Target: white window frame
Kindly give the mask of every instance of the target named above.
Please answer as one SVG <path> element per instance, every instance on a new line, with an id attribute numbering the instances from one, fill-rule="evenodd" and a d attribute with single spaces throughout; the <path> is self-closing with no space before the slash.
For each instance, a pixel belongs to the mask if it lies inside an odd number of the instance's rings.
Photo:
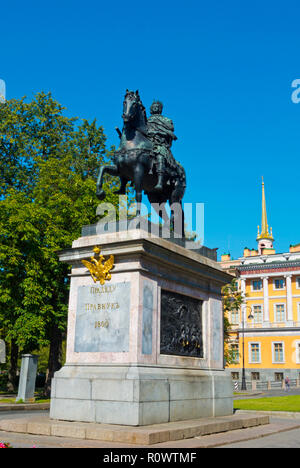
<path id="1" fill-rule="evenodd" d="M 296 340 L 295 342 L 296 350 L 296 364 L 300 364 L 300 340 Z"/>
<path id="2" fill-rule="evenodd" d="M 252 313 L 253 317 L 252 322 L 253 324 L 262 323 L 263 323 L 263 315 L 264 313 L 263 304 L 257 303 L 259 304 L 252 304 L 251 309 L 252 307 Z M 261 309 L 261 320 L 259 321 L 255 321 L 255 317 L 254 308 L 259 306 Z"/>
<path id="3" fill-rule="evenodd" d="M 239 343 L 235 343 L 233 342 L 231 343 L 230 344 L 230 350 L 232 353 L 232 346 L 236 346 L 237 348 L 237 360 L 233 360 L 232 364 L 238 364 L 240 361 L 240 348 Z"/>
<path id="4" fill-rule="evenodd" d="M 276 291 L 281 291 L 286 289 L 286 279 L 283 277 L 277 277 L 273 279 L 273 290 Z M 284 286 L 281 288 L 276 288 L 275 285 L 276 284 L 275 281 L 278 280 L 283 280 L 284 282 Z"/>
<path id="5" fill-rule="evenodd" d="M 275 364 L 285 364 L 285 343 L 282 341 L 275 341 L 273 342 L 272 343 L 272 363 Z M 284 360 L 280 361 L 275 360 L 275 344 L 281 344 L 282 346 L 283 355 L 283 359 Z"/>
<path id="6" fill-rule="evenodd" d="M 251 282 L 251 292 L 258 292 L 263 291 L 263 283 L 262 279 L 252 279 Z M 259 289 L 254 289 L 254 284 L 253 286 L 254 281 L 258 282 L 259 280 L 261 284 L 261 288 Z"/>
<path id="7" fill-rule="evenodd" d="M 248 348 L 249 364 L 261 364 L 261 343 L 256 341 L 254 342 L 252 342 L 252 341 L 248 343 Z M 258 351 L 259 355 L 258 360 L 254 361 L 252 359 L 252 345 L 258 345 Z"/>
<path id="8" fill-rule="evenodd" d="M 286 304 L 284 303 L 275 303 L 274 306 L 274 322 L 277 323 L 285 323 L 286 321 Z M 283 306 L 284 308 L 284 319 L 279 321 L 277 319 L 277 306 Z"/>
<path id="9" fill-rule="evenodd" d="M 278 381 L 282 382 L 284 379 L 284 373 L 282 372 L 274 372 L 274 378 L 275 382 L 280 382 Z M 279 378 L 277 381 L 276 376 L 277 375 L 281 375 L 282 377 L 279 381 Z"/>
<path id="10" fill-rule="evenodd" d="M 232 371 L 231 374 L 232 380 L 239 380 L 239 372 L 237 371 Z M 234 379 L 233 374 L 237 374 L 238 376 L 236 379 L 235 377 Z"/>
<path id="11" fill-rule="evenodd" d="M 231 311 L 230 315 L 231 323 L 232 325 L 236 325 L 240 324 L 240 311 L 236 309 L 237 310 Z M 233 317 L 234 315 L 237 320 L 235 321 L 233 321 Z"/>
<path id="12" fill-rule="evenodd" d="M 260 381 L 260 372 L 256 371 L 252 371 L 254 372 L 251 372 L 251 381 Z M 256 374 L 258 375 L 258 379 L 253 379 L 253 375 Z"/>

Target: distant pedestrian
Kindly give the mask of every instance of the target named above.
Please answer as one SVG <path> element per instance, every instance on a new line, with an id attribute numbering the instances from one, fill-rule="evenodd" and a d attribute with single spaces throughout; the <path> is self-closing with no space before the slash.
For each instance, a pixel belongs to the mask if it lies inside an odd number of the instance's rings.
<path id="1" fill-rule="evenodd" d="M 286 377 L 285 380 L 285 391 L 288 392 L 290 387 L 290 381 L 288 377 Z"/>

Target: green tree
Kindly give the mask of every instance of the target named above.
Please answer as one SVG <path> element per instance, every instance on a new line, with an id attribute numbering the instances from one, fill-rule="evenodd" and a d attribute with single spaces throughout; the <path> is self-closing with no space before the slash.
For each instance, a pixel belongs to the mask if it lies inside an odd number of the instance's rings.
<path id="1" fill-rule="evenodd" d="M 29 136 L 28 131 L 32 118 L 30 104 L 25 103 L 24 98 L 20 100 L 14 100 L 8 101 L 4 104 L 0 102 L 0 178 L 1 182 L 0 191 L 0 198 L 4 197 L 10 189 L 14 188 L 14 190 L 24 193 L 29 193 L 32 187 L 32 180 L 34 177 L 34 161 L 32 158 L 32 149 Z"/>
<path id="2" fill-rule="evenodd" d="M 52 98 L 51 94 L 39 93 L 30 104 L 25 104 L 24 100 L 8 102 L 1 107 L 3 118 L 0 129 L 0 158 L 7 166 L 0 204 L 0 325 L 10 343 L 15 356 L 16 350 L 29 352 L 41 346 L 49 345 L 49 357 L 45 393 L 49 394 L 50 382 L 54 372 L 60 368 L 61 348 L 66 328 L 69 280 L 68 276 L 69 268 L 58 261 L 57 251 L 71 246 L 73 240 L 80 236 L 82 225 L 97 222 L 96 211 L 99 202 L 95 196 L 97 175 L 100 165 L 110 160 L 111 152 L 106 150 L 106 139 L 102 127 L 98 127 L 95 121 L 90 124 L 85 120 L 79 125 L 75 125 L 76 120 L 63 117 L 63 108 Z M 106 201 L 117 205 L 118 197 L 111 192 L 116 183 L 111 177 L 105 181 Z M 11 374 L 10 383 L 13 388 L 16 365 L 16 359 L 10 362 Z M 7 142 L 11 133 L 15 133 L 11 144 L 15 157 L 10 159 Z M 16 121 L 19 115 L 23 125 L 12 129 L 11 121 Z M 22 156 L 26 152 L 26 161 Z M 18 131 L 22 133 L 18 139 Z M 15 168 L 17 176 L 13 176 Z"/>
<path id="3" fill-rule="evenodd" d="M 28 200 L 23 193 L 11 189 L 6 197 L 0 201 L 0 327 L 2 330 L 2 335 L 10 345 L 9 390 L 14 390 L 16 383 L 16 376 L 18 353 L 18 343 L 17 336 L 14 331 L 14 326 L 19 316 L 22 312 L 23 290 L 23 283 L 26 272 L 26 260 L 32 247 L 30 241 L 36 234 L 31 223 L 28 220 L 30 211 L 28 205 Z"/>
<path id="4" fill-rule="evenodd" d="M 231 282 L 223 287 L 222 290 L 223 310 L 224 314 L 224 355 L 225 361 L 227 365 L 233 362 L 231 351 L 229 345 L 231 326 L 230 319 L 229 319 L 231 312 L 240 309 L 245 300 L 244 296 L 239 289 L 237 279 L 234 278 Z"/>

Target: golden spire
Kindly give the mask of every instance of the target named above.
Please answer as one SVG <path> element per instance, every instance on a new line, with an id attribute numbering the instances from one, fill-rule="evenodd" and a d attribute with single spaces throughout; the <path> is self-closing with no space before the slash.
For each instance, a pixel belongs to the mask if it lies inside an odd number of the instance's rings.
<path id="1" fill-rule="evenodd" d="M 266 203 L 265 194 L 264 181 L 262 177 L 262 215 L 261 230 L 261 234 L 268 234 L 268 226 L 267 220 Z"/>
<path id="2" fill-rule="evenodd" d="M 261 226 L 261 230 L 260 234 L 258 229 L 258 235 L 257 240 L 262 239 L 269 239 L 274 240 L 272 234 L 272 227 L 271 229 L 271 233 L 269 233 L 269 228 L 267 220 L 266 200 L 265 195 L 265 190 L 263 176 L 262 179 L 262 219 Z"/>

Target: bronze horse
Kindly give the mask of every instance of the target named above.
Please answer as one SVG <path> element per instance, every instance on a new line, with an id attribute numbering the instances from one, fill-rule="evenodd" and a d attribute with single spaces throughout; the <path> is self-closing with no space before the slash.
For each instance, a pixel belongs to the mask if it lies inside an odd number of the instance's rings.
<path id="1" fill-rule="evenodd" d="M 155 165 L 155 156 L 153 152 L 153 142 L 148 138 L 147 127 L 147 118 L 145 109 L 140 99 L 139 93 L 127 90 L 124 98 L 122 119 L 124 123 L 122 133 L 118 131 L 120 138 L 120 146 L 115 152 L 113 158 L 114 164 L 101 166 L 97 181 L 96 195 L 101 200 L 105 199 L 105 193 L 102 187 L 104 174 L 107 173 L 113 176 L 119 176 L 121 183 L 120 189 L 114 193 L 122 194 L 126 194 L 126 186 L 129 181 L 133 181 L 136 193 L 136 197 L 137 207 L 136 216 L 140 216 L 140 205 L 142 201 L 142 190 L 147 194 L 150 204 L 157 204 L 161 205 L 158 212 L 161 217 L 162 208 L 168 200 L 170 205 L 174 204 L 179 204 L 181 211 L 181 232 L 184 238 L 184 219 L 182 207 L 182 199 L 184 195 L 186 184 L 185 172 L 182 166 L 176 162 L 174 167 L 166 167 L 164 177 L 164 189 L 159 193 L 154 190 L 157 183 L 158 177 Z M 171 209 L 171 217 L 170 224 L 173 228 L 176 224 L 175 213 Z"/>

